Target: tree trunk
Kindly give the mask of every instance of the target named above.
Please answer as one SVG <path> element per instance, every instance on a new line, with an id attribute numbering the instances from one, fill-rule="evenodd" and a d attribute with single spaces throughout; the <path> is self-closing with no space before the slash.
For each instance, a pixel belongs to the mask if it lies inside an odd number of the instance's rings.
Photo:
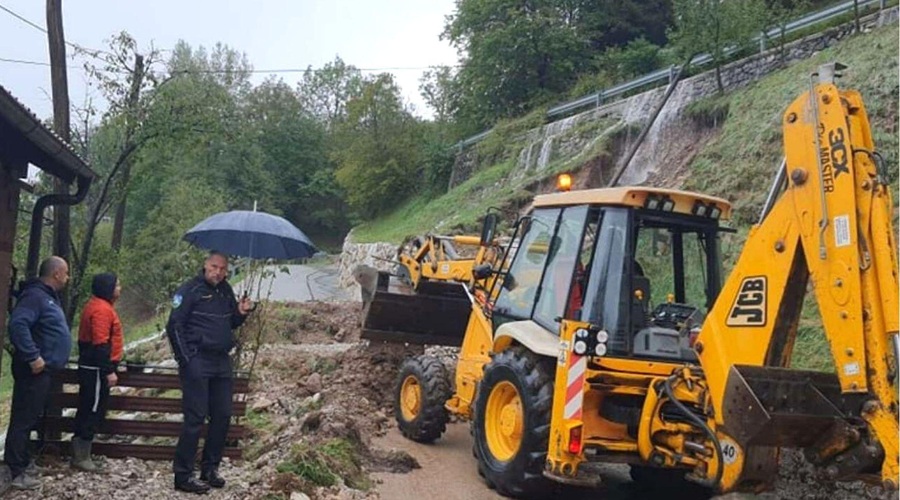
<path id="1" fill-rule="evenodd" d="M 122 242 L 127 199 L 127 186 L 130 179 L 130 174 L 131 162 L 129 160 L 123 169 L 121 181 L 122 191 L 120 200 L 118 204 L 114 215 L 113 228 L 111 240 L 111 247 L 116 253 L 120 250 Z"/>
<path id="2" fill-rule="evenodd" d="M 860 22 L 859 11 L 858 0 L 854 0 L 853 5 L 854 14 L 855 28 L 855 32 L 858 33 L 861 31 L 861 26 Z"/>
<path id="3" fill-rule="evenodd" d="M 125 144 L 126 148 L 133 140 L 139 118 L 138 112 L 140 93 L 145 73 L 144 64 L 144 56 L 136 54 L 133 74 L 127 104 L 127 118 L 125 134 Z M 111 243 L 112 250 L 119 252 L 122 243 L 128 192 L 128 185 L 130 181 L 130 172 L 132 163 L 130 156 L 123 165 L 120 184 L 121 197 L 115 213 Z"/>
<path id="4" fill-rule="evenodd" d="M 62 11 L 61 0 L 47 0 L 46 5 L 47 28 L 49 53 L 51 66 L 51 82 L 53 109 L 53 123 L 56 134 L 66 142 L 70 142 L 70 123 L 65 44 L 62 19 Z M 65 205 L 54 206 L 54 254 L 68 261 L 70 254 L 70 216 L 69 207 Z M 54 192 L 69 194 L 69 185 L 57 177 L 54 181 Z M 67 296 L 65 289 L 61 294 L 61 300 L 63 305 L 67 304 Z"/>

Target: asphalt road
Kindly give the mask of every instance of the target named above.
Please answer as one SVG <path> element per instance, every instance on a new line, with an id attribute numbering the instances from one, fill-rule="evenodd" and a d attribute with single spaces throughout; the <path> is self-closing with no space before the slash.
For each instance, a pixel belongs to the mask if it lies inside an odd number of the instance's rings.
<path id="1" fill-rule="evenodd" d="M 264 277 L 259 287 L 261 291 L 260 297 L 264 297 L 269 293 L 269 300 L 283 302 L 302 302 L 316 300 L 352 300 L 350 292 L 339 287 L 338 282 L 338 270 L 336 265 L 309 266 L 305 265 L 290 265 L 288 266 L 269 266 L 267 271 L 272 273 L 271 280 Z M 234 286 L 237 294 L 243 293 L 243 281 Z M 256 286 L 252 286 L 251 291 L 251 296 L 256 297 Z"/>

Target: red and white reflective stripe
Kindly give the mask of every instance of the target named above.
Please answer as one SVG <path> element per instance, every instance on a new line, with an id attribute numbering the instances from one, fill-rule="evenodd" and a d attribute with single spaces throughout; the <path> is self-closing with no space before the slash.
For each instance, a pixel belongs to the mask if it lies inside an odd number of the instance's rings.
<path id="1" fill-rule="evenodd" d="M 586 372 L 587 356 L 580 356 L 570 353 L 567 381 L 566 400 L 564 415 L 564 419 L 581 419 L 582 415 L 585 372 Z"/>

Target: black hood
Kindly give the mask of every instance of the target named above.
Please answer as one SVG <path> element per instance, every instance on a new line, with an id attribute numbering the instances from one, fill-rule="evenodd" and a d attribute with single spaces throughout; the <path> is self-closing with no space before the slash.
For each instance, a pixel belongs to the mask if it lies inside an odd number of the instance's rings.
<path id="1" fill-rule="evenodd" d="M 117 279 L 117 275 L 114 273 L 102 273 L 94 275 L 92 282 L 92 291 L 93 295 L 111 302 L 113 301 L 113 295 L 116 287 Z"/>
<path id="2" fill-rule="evenodd" d="M 19 289 L 17 293 L 16 292 L 16 297 L 20 297 L 27 290 L 34 288 L 39 288 L 52 295 L 56 295 L 56 290 L 44 283 L 41 279 L 36 277 L 32 277 L 20 282 Z"/>

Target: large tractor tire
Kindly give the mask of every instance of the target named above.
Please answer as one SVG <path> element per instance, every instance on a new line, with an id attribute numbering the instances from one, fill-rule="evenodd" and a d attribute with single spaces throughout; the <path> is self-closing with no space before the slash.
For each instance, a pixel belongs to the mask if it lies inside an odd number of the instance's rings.
<path id="1" fill-rule="evenodd" d="M 430 443 L 438 439 L 445 431 L 450 416 L 444 405 L 451 396 L 450 377 L 447 369 L 439 359 L 431 356 L 419 356 L 405 360 L 401 366 L 395 390 L 394 407 L 395 418 L 402 434 L 409 439 L 421 443 Z"/>
<path id="2" fill-rule="evenodd" d="M 474 445 L 479 471 L 489 486 L 504 496 L 537 498 L 546 495 L 553 484 L 542 475 L 548 447 L 553 390 L 552 366 L 543 358 L 522 347 L 514 347 L 496 355 L 486 367 L 477 391 L 472 428 Z"/>

